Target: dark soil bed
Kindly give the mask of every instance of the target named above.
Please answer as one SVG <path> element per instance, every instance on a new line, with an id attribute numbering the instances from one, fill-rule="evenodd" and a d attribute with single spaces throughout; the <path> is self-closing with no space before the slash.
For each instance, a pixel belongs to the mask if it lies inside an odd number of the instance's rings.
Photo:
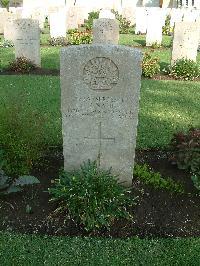
<path id="1" fill-rule="evenodd" d="M 191 181 L 190 175 L 180 170 L 170 164 L 167 159 L 166 152 L 158 151 L 150 151 L 137 151 L 136 161 L 141 164 L 146 163 L 150 165 L 154 170 L 158 171 L 165 177 L 171 177 L 175 180 L 180 181 L 184 184 L 185 190 L 185 194 L 181 195 L 177 194 L 171 194 L 163 190 L 155 190 L 154 188 L 143 185 L 140 181 L 134 179 L 134 185 L 133 192 L 134 196 L 138 196 L 138 203 L 131 211 L 134 216 L 134 222 L 120 221 L 116 222 L 112 227 L 110 231 L 102 231 L 94 233 L 91 235 L 100 236 L 127 237 L 136 235 L 142 237 L 173 237 L 200 236 L 200 198 Z M 52 235 L 83 236 L 89 235 L 80 227 L 76 225 L 73 221 L 69 219 L 64 223 L 63 217 L 58 218 L 53 215 L 53 211 L 56 205 L 49 203 L 49 196 L 47 192 L 48 188 L 52 185 L 52 180 L 59 175 L 58 173 L 63 164 L 63 160 L 57 156 L 53 161 L 50 167 L 46 172 L 38 170 L 33 174 L 39 178 L 42 183 L 36 187 L 28 188 L 25 192 L 8 196 L 0 200 L 0 231 L 11 231 L 23 233 L 45 234 Z M 26 211 L 27 204 L 32 207 L 33 213 L 29 215 Z"/>

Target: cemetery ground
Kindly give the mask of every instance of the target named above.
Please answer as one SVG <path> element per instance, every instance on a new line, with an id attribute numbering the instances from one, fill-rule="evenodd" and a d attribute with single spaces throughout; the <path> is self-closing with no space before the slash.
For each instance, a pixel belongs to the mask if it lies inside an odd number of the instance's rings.
<path id="1" fill-rule="evenodd" d="M 52 185 L 51 181 L 58 176 L 59 171 L 63 165 L 60 104 L 60 81 L 58 76 L 59 66 L 59 47 L 47 46 L 47 37 L 43 36 L 41 49 L 42 57 L 42 68 L 51 70 L 50 75 L 7 75 L 3 72 L 0 78 L 0 112 L 1 122 L 0 142 L 5 141 L 9 131 L 15 125 L 15 121 L 19 122 L 20 134 L 15 140 L 16 147 L 23 140 L 30 145 L 30 149 L 44 143 L 44 153 L 41 162 L 34 165 L 31 173 L 40 179 L 40 184 L 16 195 L 12 195 L 0 200 L 0 265 L 9 265 L 9 263 L 39 265 L 45 262 L 50 265 L 66 263 L 67 258 L 70 262 L 87 264 L 89 260 L 93 260 L 95 265 L 115 265 L 121 262 L 122 265 L 131 265 L 135 263 L 143 265 L 169 265 L 176 261 L 180 264 L 197 265 L 199 258 L 200 240 L 193 238 L 183 239 L 174 237 L 195 237 L 200 235 L 199 208 L 200 198 L 197 191 L 194 187 L 188 172 L 179 169 L 168 161 L 168 145 L 173 134 L 178 131 L 186 131 L 191 127 L 199 128 L 200 124 L 199 117 L 200 87 L 199 82 L 167 80 L 142 79 L 136 159 L 137 163 L 148 163 L 153 170 L 161 173 L 163 177 L 170 177 L 182 183 L 184 188 L 184 194 L 172 193 L 146 185 L 135 178 L 134 183 L 133 195 L 138 197 L 136 206 L 131 210 L 134 217 L 134 222 L 119 221 L 114 224 L 110 231 L 100 231 L 91 235 L 69 220 L 63 226 L 63 219 L 50 219 L 54 206 L 49 200 L 47 189 Z M 164 37 L 165 47 L 154 49 L 153 53 L 159 57 L 163 68 L 170 62 L 170 47 L 171 37 Z M 144 36 L 132 35 L 123 35 L 120 40 L 121 44 L 141 47 L 144 43 Z M 1 62 L 4 69 L 14 57 L 13 48 L 0 48 Z M 32 213 L 25 212 L 28 205 L 32 208 Z M 94 238 L 83 238 L 79 236 L 93 236 Z M 10 121 L 11 128 L 5 126 Z M 28 235 L 18 235 L 23 232 Z M 57 236 L 53 238 L 46 235 Z M 136 236 L 136 238 L 126 238 Z M 147 238 L 156 238 L 151 240 Z"/>

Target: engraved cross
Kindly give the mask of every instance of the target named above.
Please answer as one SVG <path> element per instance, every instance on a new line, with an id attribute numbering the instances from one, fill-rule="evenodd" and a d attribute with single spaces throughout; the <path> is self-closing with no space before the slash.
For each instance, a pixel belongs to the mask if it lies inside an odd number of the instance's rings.
<path id="1" fill-rule="evenodd" d="M 102 142 L 107 141 L 105 142 L 110 142 L 115 143 L 115 138 L 113 137 L 103 137 L 102 130 L 102 122 L 99 122 L 98 127 L 98 133 L 97 137 L 84 137 L 84 139 L 93 140 L 98 140 L 99 142 L 98 160 L 98 163 L 99 167 L 101 163 L 102 151 Z"/>

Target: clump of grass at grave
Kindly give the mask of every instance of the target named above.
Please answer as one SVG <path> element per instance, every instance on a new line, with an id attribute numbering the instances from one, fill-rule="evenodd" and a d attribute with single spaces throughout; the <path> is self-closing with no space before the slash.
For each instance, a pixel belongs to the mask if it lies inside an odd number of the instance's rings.
<path id="1" fill-rule="evenodd" d="M 60 37 L 56 38 L 50 38 L 49 41 L 48 41 L 51 46 L 67 46 L 68 45 L 68 41 L 67 38 L 63 37 Z"/>
<path id="2" fill-rule="evenodd" d="M 133 205 L 134 200 L 130 195 L 130 191 L 119 184 L 117 178 L 111 174 L 111 170 L 103 170 L 98 167 L 96 162 L 87 161 L 89 162 L 83 164 L 80 169 L 72 171 L 64 172 L 60 175 L 59 179 L 55 180 L 55 184 L 53 188 L 49 189 L 49 192 L 51 196 L 51 201 L 56 201 L 58 207 L 55 212 L 56 214 L 69 216 L 78 224 L 83 226 L 86 231 L 94 231 L 103 228 L 109 228 L 115 220 L 121 218 L 132 219 L 127 207 Z"/>
<path id="3" fill-rule="evenodd" d="M 92 42 L 92 32 L 89 30 L 84 31 L 80 31 L 77 29 L 73 30 L 70 30 L 68 33 L 68 43 L 71 45 L 89 44 L 93 43 Z"/>
<path id="4" fill-rule="evenodd" d="M 38 111 L 27 109 L 27 103 L 25 97 L 22 97 L 22 95 L 18 95 L 18 98 L 13 97 L 8 104 L 5 103 L 0 113 L 0 147 L 4 152 L 5 165 L 3 165 L 3 169 L 7 174 L 12 176 L 25 175 L 29 174 L 33 167 L 41 158 L 48 150 L 49 145 L 48 142 L 48 136 L 44 133 L 46 128 L 44 127 L 47 123 L 47 117 Z"/>
<path id="5" fill-rule="evenodd" d="M 88 14 L 88 19 L 85 23 L 84 26 L 86 29 L 87 30 L 91 30 L 93 26 L 93 23 L 94 19 L 98 19 L 99 17 L 99 13 L 101 12 L 97 11 L 93 11 L 89 13 Z"/>
<path id="6" fill-rule="evenodd" d="M 11 62 L 9 64 L 8 70 L 13 71 L 17 73 L 21 73 L 26 74 L 24 73 L 29 73 L 33 70 L 37 68 L 37 66 L 35 64 L 25 57 L 19 57 L 17 58 Z"/>
<path id="7" fill-rule="evenodd" d="M 155 188 L 156 189 L 163 189 L 168 191 L 172 193 L 180 193 L 180 194 L 184 193 L 184 189 L 182 184 L 178 182 L 175 182 L 172 178 L 168 177 L 167 178 L 163 178 L 160 173 L 150 170 L 149 166 L 145 164 L 144 165 L 140 165 L 136 164 L 134 167 L 134 177 L 138 179 L 144 183 L 144 184 L 149 185 Z"/>
<path id="8" fill-rule="evenodd" d="M 159 59 L 156 57 L 152 57 L 150 53 L 146 52 L 143 57 L 142 66 L 142 75 L 145 77 L 151 78 L 155 75 L 159 73 L 160 71 Z"/>
<path id="9" fill-rule="evenodd" d="M 177 165 L 179 169 L 182 169 L 190 171 L 192 175 L 192 179 L 194 183 L 195 186 L 199 189 L 200 189 L 200 129 L 195 129 L 191 128 L 187 133 L 180 132 L 175 134 L 174 135 L 171 141 L 170 145 L 171 149 L 172 147 L 173 155 L 170 159 L 173 163 Z"/>
<path id="10" fill-rule="evenodd" d="M 169 75 L 176 79 L 187 80 L 194 80 L 200 77 L 200 68 L 198 64 L 192 60 L 184 58 L 183 58 L 174 62 L 172 66 L 169 67 Z"/>
<path id="11" fill-rule="evenodd" d="M 121 15 L 120 15 L 118 11 L 112 10 L 112 13 L 116 14 L 115 15 L 116 20 L 120 21 L 119 22 L 119 30 L 120 34 L 126 34 L 130 33 L 131 29 L 132 29 L 131 26 L 131 21 L 127 20 L 126 18 Z"/>

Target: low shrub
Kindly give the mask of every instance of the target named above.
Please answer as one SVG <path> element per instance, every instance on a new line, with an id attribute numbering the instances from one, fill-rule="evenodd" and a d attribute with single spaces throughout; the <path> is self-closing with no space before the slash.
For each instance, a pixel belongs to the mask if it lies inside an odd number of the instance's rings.
<path id="1" fill-rule="evenodd" d="M 9 64 L 8 70 L 13 71 L 17 73 L 29 73 L 33 70 L 37 68 L 37 66 L 29 60 L 27 58 L 23 57 L 18 57 L 20 58 L 17 58 L 11 62 Z"/>
<path id="2" fill-rule="evenodd" d="M 198 178 L 200 178 L 200 129 L 194 129 L 192 128 L 186 133 L 181 132 L 174 134 L 170 144 L 171 150 L 172 148 L 173 155 L 170 159 L 172 163 L 177 164 L 178 168 L 187 170 L 191 172 L 193 181 L 198 181 Z"/>
<path id="3" fill-rule="evenodd" d="M 91 31 L 85 31 L 73 30 L 72 32 L 72 30 L 68 32 L 68 43 L 71 45 L 89 44 L 93 43 L 92 42 L 92 35 Z"/>
<path id="4" fill-rule="evenodd" d="M 166 35 L 171 36 L 173 32 L 173 27 L 170 26 L 170 24 L 171 16 L 169 15 L 166 17 L 165 24 L 162 29 L 163 36 L 164 35 Z"/>
<path id="5" fill-rule="evenodd" d="M 93 11 L 88 14 L 88 18 L 84 25 L 84 28 L 85 26 L 86 30 L 91 31 L 93 26 L 93 21 L 94 19 L 98 19 L 99 17 L 99 13 L 101 12 L 97 11 Z"/>
<path id="6" fill-rule="evenodd" d="M 115 176 L 112 175 L 110 170 L 106 171 L 99 169 L 96 162 L 89 162 L 83 164 L 80 169 L 69 172 L 63 172 L 55 183 L 54 187 L 49 189 L 49 192 L 51 196 L 51 201 L 57 201 L 58 207 L 55 212 L 58 214 L 67 214 L 77 223 L 83 226 L 87 231 L 91 231 L 103 228 L 109 228 L 116 219 L 121 218 L 131 219 L 131 216 L 127 209 L 128 206 L 133 205 L 134 199 L 130 198 L 129 191 L 119 184 Z"/>
<path id="7" fill-rule="evenodd" d="M 5 48 L 14 47 L 14 43 L 12 41 L 6 40 L 5 39 L 0 42 L 0 47 Z"/>
<path id="8" fill-rule="evenodd" d="M 53 38 L 49 39 L 49 44 L 52 46 L 67 46 L 68 45 L 68 41 L 67 38 L 63 37 L 59 37 L 57 38 Z"/>
<path id="9" fill-rule="evenodd" d="M 130 33 L 131 27 L 131 21 L 127 20 L 126 18 L 119 14 L 119 12 L 117 11 L 112 10 L 112 11 L 115 15 L 115 17 L 119 22 L 119 30 L 120 34 L 126 34 Z"/>
<path id="10" fill-rule="evenodd" d="M 190 59 L 183 58 L 176 61 L 175 61 L 173 65 L 169 67 L 169 75 L 176 79 L 189 80 L 193 80 L 199 77 L 200 75 L 200 68 L 198 64 Z"/>
<path id="11" fill-rule="evenodd" d="M 146 164 L 142 165 L 140 165 L 136 164 L 134 167 L 134 177 L 142 181 L 144 184 L 153 186 L 156 189 L 163 189 L 168 191 L 172 193 L 180 193 L 180 194 L 184 193 L 184 189 L 182 184 L 174 181 L 172 178 L 166 177 L 168 178 L 163 178 L 160 173 L 152 171 Z"/>
<path id="12" fill-rule="evenodd" d="M 151 78 L 155 75 L 159 73 L 160 71 L 159 59 L 156 57 L 153 58 L 150 54 L 151 53 L 145 53 L 143 58 L 142 65 L 142 74 L 144 77 L 148 77 Z"/>

